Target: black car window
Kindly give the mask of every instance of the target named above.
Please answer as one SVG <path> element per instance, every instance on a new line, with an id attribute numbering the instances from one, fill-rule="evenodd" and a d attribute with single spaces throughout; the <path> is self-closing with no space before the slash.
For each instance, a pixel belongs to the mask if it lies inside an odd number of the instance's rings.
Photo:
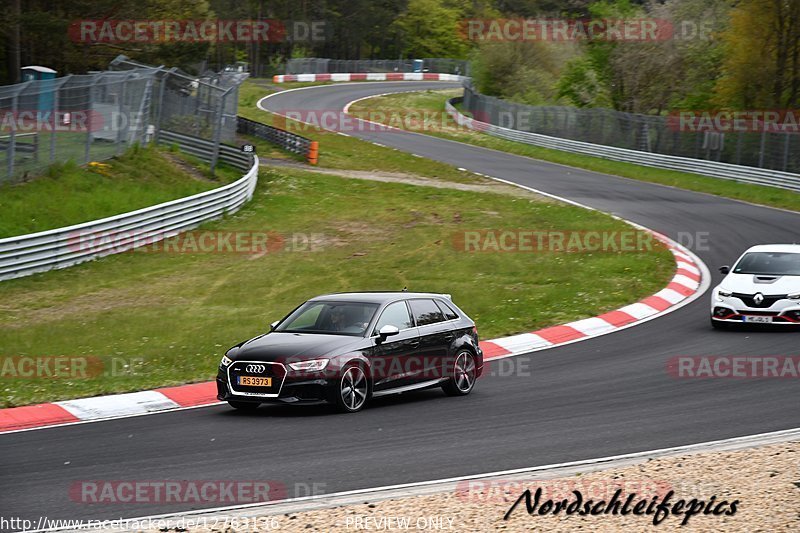
<path id="1" fill-rule="evenodd" d="M 800 275 L 800 254 L 784 252 L 751 252 L 745 254 L 732 271 L 738 274 L 769 275 Z"/>
<path id="2" fill-rule="evenodd" d="M 458 316 L 452 308 L 445 301 L 436 300 L 435 301 L 443 313 L 446 320 L 454 320 L 458 318 Z"/>
<path id="3" fill-rule="evenodd" d="M 319 303 L 321 304 L 313 304 L 303 307 L 299 314 L 293 315 L 292 329 L 314 329 L 317 323 L 319 316 L 326 305 Z"/>
<path id="4" fill-rule="evenodd" d="M 325 301 L 323 302 L 307 302 L 286 317 L 275 330 L 279 332 L 329 334 L 337 334 L 363 336 L 369 324 L 373 319 L 378 308 L 377 304 L 370 303 Z"/>
<path id="5" fill-rule="evenodd" d="M 391 325 L 396 327 L 400 330 L 407 329 L 413 327 L 413 325 L 405 300 L 388 305 L 384 310 L 375 327 L 376 334 L 384 325 Z"/>
<path id="6" fill-rule="evenodd" d="M 409 301 L 417 325 L 422 326 L 444 321 L 444 315 L 432 299 L 415 299 Z"/>

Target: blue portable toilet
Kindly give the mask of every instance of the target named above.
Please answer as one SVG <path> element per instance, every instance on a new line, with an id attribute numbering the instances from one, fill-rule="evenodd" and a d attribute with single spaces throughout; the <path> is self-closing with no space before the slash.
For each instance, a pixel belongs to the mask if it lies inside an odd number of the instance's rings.
<path id="1" fill-rule="evenodd" d="M 413 72 L 418 73 L 424 72 L 423 71 L 423 60 L 421 59 L 417 59 L 413 60 Z"/>
<path id="2" fill-rule="evenodd" d="M 21 76 L 23 82 L 34 81 L 38 80 L 45 82 L 41 84 L 42 89 L 46 89 L 50 85 L 54 85 L 53 81 L 56 77 L 57 72 L 51 68 L 40 66 L 27 66 L 21 68 Z M 49 111 L 53 109 L 54 101 L 54 95 L 52 90 L 41 90 L 39 94 L 38 111 Z"/>

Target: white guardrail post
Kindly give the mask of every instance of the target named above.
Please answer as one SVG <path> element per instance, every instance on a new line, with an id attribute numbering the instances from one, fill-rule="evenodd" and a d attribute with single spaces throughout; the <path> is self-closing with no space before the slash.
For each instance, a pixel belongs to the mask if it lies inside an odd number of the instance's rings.
<path id="1" fill-rule="evenodd" d="M 257 183 L 259 166 L 258 158 L 254 156 L 250 168 L 243 177 L 229 184 L 191 196 L 130 212 L 76 225 L 14 237 L 0 239 L 0 280 L 7 280 L 49 270 L 63 268 L 108 255 L 122 252 L 171 237 L 209 221 L 234 212 L 252 198 Z"/>

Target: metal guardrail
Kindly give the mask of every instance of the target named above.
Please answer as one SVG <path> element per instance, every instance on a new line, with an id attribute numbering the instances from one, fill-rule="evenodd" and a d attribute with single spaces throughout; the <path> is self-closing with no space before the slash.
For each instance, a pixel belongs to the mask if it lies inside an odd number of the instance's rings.
<path id="1" fill-rule="evenodd" d="M 317 142 L 287 131 L 239 116 L 237 119 L 237 133 L 251 136 L 263 139 L 283 149 L 306 157 L 309 163 L 313 164 L 317 164 L 318 146 Z"/>
<path id="2" fill-rule="evenodd" d="M 205 162 L 211 163 L 214 159 L 214 150 L 218 145 L 218 159 L 223 162 L 243 171 L 252 167 L 252 156 L 241 151 L 240 148 L 223 144 L 216 144 L 212 141 L 166 130 L 162 130 L 159 135 L 158 139 L 158 143 L 164 145 L 177 145 L 180 150 Z"/>
<path id="3" fill-rule="evenodd" d="M 252 197 L 257 182 L 259 165 L 257 157 L 246 155 L 249 166 L 245 175 L 237 181 L 209 191 L 134 211 L 81 224 L 9 238 L 0 239 L 0 281 L 50 270 L 64 268 L 111 254 L 122 252 L 171 237 L 193 228 L 205 222 L 236 211 Z M 178 134 L 172 134 L 176 142 L 189 146 L 194 141 L 195 156 L 205 160 L 210 159 L 211 153 L 202 154 L 203 145 L 196 139 L 188 141 Z M 244 161 L 227 148 L 220 150 L 220 158 L 235 165 Z"/>
<path id="4" fill-rule="evenodd" d="M 510 129 L 576 141 L 656 154 L 772 170 L 787 173 L 800 174 L 800 136 L 786 128 L 782 131 L 757 115 L 745 121 L 728 120 L 724 118 L 725 112 L 711 110 L 701 111 L 688 111 L 672 110 L 668 115 L 633 113 L 604 108 L 589 108 L 524 104 L 480 93 L 471 80 L 465 80 L 462 111 L 481 121 Z M 727 121 L 731 127 L 724 126 L 723 121 Z"/>
<path id="5" fill-rule="evenodd" d="M 549 136 L 506 128 L 473 119 L 462 114 L 454 107 L 464 99 L 459 96 L 446 102 L 446 110 L 459 125 L 484 132 L 497 137 L 547 148 L 658 168 L 693 173 L 718 178 L 785 189 L 800 192 L 800 175 L 768 169 L 753 167 L 632 150 Z"/>

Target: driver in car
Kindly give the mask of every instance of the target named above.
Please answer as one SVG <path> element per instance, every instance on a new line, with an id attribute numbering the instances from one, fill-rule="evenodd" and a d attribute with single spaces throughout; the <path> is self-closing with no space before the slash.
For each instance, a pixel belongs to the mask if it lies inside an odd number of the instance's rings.
<path id="1" fill-rule="evenodd" d="M 333 307 L 330 314 L 331 328 L 334 331 L 342 331 L 346 329 L 345 319 L 346 321 L 345 313 L 342 307 Z"/>
<path id="2" fill-rule="evenodd" d="M 354 333 L 362 332 L 369 325 L 365 322 L 362 322 L 348 314 L 346 309 L 342 306 L 338 306 L 332 308 L 330 316 L 332 330 L 341 332 Z"/>

